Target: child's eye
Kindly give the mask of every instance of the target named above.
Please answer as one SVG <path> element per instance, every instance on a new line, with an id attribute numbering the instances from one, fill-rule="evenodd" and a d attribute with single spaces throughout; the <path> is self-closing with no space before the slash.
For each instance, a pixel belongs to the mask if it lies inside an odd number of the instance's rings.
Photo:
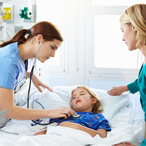
<path id="1" fill-rule="evenodd" d="M 83 95 L 86 95 L 82 93 L 83 94 L 79 94 L 82 96 Z"/>
<path id="2" fill-rule="evenodd" d="M 74 100 L 75 98 L 76 97 L 71 98 Z"/>

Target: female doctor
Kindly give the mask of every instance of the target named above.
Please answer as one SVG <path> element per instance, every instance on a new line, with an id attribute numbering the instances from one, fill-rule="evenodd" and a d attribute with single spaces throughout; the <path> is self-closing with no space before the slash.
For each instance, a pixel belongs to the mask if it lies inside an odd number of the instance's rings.
<path id="1" fill-rule="evenodd" d="M 44 21 L 36 24 L 28 30 L 24 29 L 21 30 L 10 40 L 1 44 L 0 47 L 0 111 L 7 109 L 10 111 L 6 114 L 5 118 L 15 119 L 22 120 L 27 120 L 45 118 L 45 117 L 52 118 L 62 117 L 66 118 L 72 116 L 75 112 L 71 109 L 64 107 L 52 110 L 40 110 L 28 109 L 20 107 L 14 105 L 14 90 L 17 85 L 24 79 L 25 75 L 29 78 L 30 77 L 30 73 L 26 72 L 27 68 L 25 65 L 26 64 L 28 59 L 33 58 L 35 58 L 38 52 L 39 47 L 41 46 L 38 57 L 38 60 L 43 63 L 51 57 L 54 57 L 56 51 L 60 46 L 63 40 L 63 39 L 59 30 L 53 24 L 49 22 Z M 33 74 L 32 79 L 32 80 L 37 89 L 41 92 L 41 88 L 38 86 L 43 86 L 41 87 L 46 88 L 51 91 L 53 90 L 47 86 L 44 84 L 34 75 Z"/>
<path id="2" fill-rule="evenodd" d="M 133 82 L 129 84 L 124 86 L 120 86 L 114 87 L 110 90 L 107 92 L 111 95 L 119 95 L 126 91 L 129 91 L 134 94 L 134 92 L 135 94 L 138 90 L 140 94 L 140 100 L 142 108 L 145 114 L 145 122 L 146 120 L 146 4 L 135 4 L 127 9 L 122 15 L 120 19 L 121 29 L 123 33 L 123 40 L 128 47 L 129 50 L 132 51 L 138 49 L 141 51 L 145 58 L 142 65 L 140 70 L 139 73 L 138 79 L 137 79 Z M 141 144 L 141 146 L 146 146 L 146 138 Z"/>

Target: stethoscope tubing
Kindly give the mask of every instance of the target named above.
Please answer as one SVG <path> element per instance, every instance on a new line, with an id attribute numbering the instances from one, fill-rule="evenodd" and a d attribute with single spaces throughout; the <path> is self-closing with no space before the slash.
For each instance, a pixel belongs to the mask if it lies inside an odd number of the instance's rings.
<path id="1" fill-rule="evenodd" d="M 30 74 L 30 79 L 28 92 L 27 101 L 27 108 L 29 108 L 29 99 L 31 84 L 31 80 L 33 73 L 36 61 L 37 58 L 42 44 L 42 41 L 40 41 L 40 45 L 38 50 L 37 55 L 34 61 Z M 56 120 L 52 122 L 44 123 L 37 122 L 34 120 L 30 120 L 33 122 L 38 125 L 49 125 L 63 119 L 64 118 L 58 118 L 60 119 L 56 119 Z M 41 104 L 41 106 L 42 106 L 42 105 Z"/>
<path id="2" fill-rule="evenodd" d="M 33 74 L 34 68 L 36 61 L 37 58 L 42 44 L 42 41 L 40 41 L 40 45 L 38 50 L 37 55 L 34 61 L 30 74 L 30 79 L 28 92 L 27 101 L 27 108 L 29 108 L 29 99 L 31 84 L 31 79 Z M 65 118 L 63 117 L 58 119 L 57 119 L 51 122 L 45 123 L 39 123 L 42 121 L 36 122 L 35 120 L 31 120 L 32 122 L 38 125 L 44 125 L 42 126 L 46 125 L 49 125 L 53 123 L 57 122 Z M 78 115 L 75 115 L 73 116 L 77 118 L 81 115 L 76 114 Z M 44 109 L 43 105 L 39 103 L 42 107 Z M 34 126 L 33 124 L 32 126 Z"/>

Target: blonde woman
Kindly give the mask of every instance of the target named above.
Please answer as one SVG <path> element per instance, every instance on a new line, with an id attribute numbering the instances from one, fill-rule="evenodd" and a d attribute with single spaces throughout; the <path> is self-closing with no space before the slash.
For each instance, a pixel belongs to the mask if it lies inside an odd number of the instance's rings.
<path id="1" fill-rule="evenodd" d="M 77 113 L 76 117 L 70 117 L 67 119 L 62 119 L 62 120 L 57 122 L 59 126 L 62 126 L 80 130 L 86 132 L 92 136 L 93 137 L 97 135 L 98 134 L 101 138 L 105 138 L 107 135 L 107 131 L 111 131 L 111 129 L 108 122 L 102 114 L 101 115 L 102 110 L 101 103 L 99 98 L 97 94 L 96 94 L 89 88 L 85 86 L 80 86 L 78 87 L 72 91 L 70 103 L 70 107 Z M 43 131 L 36 134 L 35 135 L 45 134 L 46 132 L 47 131 Z M 51 119 L 50 122 L 51 122 L 57 119 Z"/>
<path id="2" fill-rule="evenodd" d="M 146 120 L 146 4 L 136 4 L 132 6 L 131 6 L 125 10 L 120 19 L 120 23 L 121 29 L 123 33 L 123 40 L 128 47 L 129 50 L 132 51 L 138 49 L 141 51 L 145 58 L 141 67 L 139 73 L 138 79 L 137 79 L 133 82 L 127 85 L 123 86 L 114 87 L 110 90 L 107 92 L 111 95 L 119 95 L 126 91 L 129 91 L 134 94 L 134 92 L 135 94 L 138 90 L 140 94 L 140 100 L 142 108 L 145 114 L 145 122 Z M 146 138 L 141 144 L 141 146 L 146 146 Z"/>

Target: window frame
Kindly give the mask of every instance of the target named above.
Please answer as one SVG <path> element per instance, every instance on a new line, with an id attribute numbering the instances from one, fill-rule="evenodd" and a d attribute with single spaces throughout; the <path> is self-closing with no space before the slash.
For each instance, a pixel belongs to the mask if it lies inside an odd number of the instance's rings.
<path id="1" fill-rule="evenodd" d="M 89 36 L 94 36 L 94 15 L 105 15 L 109 14 L 114 15 L 121 15 L 125 10 L 125 9 L 130 6 L 92 6 L 90 2 L 90 5 L 88 0 L 87 0 L 86 7 L 86 45 L 86 74 L 87 78 L 86 80 L 86 84 L 88 84 L 88 80 L 91 79 L 109 80 L 118 80 L 133 81 L 136 77 L 137 79 L 137 69 L 128 69 L 124 68 L 124 69 L 121 68 L 117 69 L 107 68 L 103 68 L 95 67 L 94 64 L 94 49 L 88 49 L 90 48 L 94 48 L 94 38 L 91 38 L 89 42 L 88 37 Z"/>

